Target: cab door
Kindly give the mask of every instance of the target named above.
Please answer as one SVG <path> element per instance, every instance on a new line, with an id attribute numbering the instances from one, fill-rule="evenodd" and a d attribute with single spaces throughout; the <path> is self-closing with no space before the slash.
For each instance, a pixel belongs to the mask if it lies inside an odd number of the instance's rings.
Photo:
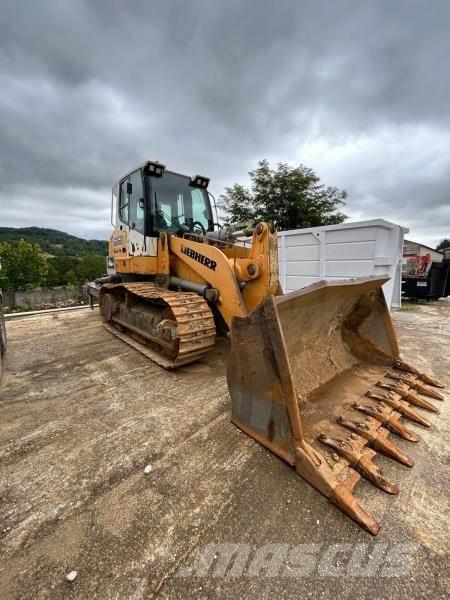
<path id="1" fill-rule="evenodd" d="M 127 234 L 127 251 L 129 256 L 157 256 L 157 240 L 151 237 L 145 236 L 145 206 L 144 185 L 142 173 L 140 169 L 133 172 L 121 181 L 120 189 L 119 210 L 119 218 Z"/>

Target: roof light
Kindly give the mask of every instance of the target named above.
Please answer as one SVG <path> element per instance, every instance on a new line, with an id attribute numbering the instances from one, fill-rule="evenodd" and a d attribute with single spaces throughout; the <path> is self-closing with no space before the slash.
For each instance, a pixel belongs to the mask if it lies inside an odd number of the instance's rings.
<path id="1" fill-rule="evenodd" d="M 196 176 L 191 178 L 190 185 L 193 187 L 201 188 L 205 189 L 208 187 L 210 179 L 206 177 L 200 175 L 196 175 Z"/>
<path id="2" fill-rule="evenodd" d="M 160 162 L 154 161 L 147 161 L 145 168 L 145 171 L 148 175 L 156 177 L 161 177 L 166 169 L 165 165 L 158 163 Z"/>

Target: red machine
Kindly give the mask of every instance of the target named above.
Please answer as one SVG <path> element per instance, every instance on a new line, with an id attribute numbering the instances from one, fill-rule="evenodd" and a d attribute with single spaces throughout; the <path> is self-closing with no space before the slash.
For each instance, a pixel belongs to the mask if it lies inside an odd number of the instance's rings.
<path id="1" fill-rule="evenodd" d="M 427 275 L 432 263 L 431 258 L 430 253 L 423 255 L 414 254 L 416 255 L 405 255 L 406 263 L 403 267 L 403 276 L 422 277 L 427 276 Z"/>

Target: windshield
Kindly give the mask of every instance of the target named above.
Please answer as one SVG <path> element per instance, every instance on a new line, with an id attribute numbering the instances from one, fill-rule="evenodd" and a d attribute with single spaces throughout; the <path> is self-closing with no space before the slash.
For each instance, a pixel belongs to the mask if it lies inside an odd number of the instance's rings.
<path id="1" fill-rule="evenodd" d="M 201 231 L 203 226 L 205 231 L 213 230 L 213 222 L 210 204 L 206 190 L 189 186 L 191 178 L 166 171 L 163 176 L 159 178 L 151 177 L 152 194 L 155 202 L 154 229 L 158 231 L 165 231 L 178 232 L 186 227 L 190 230 Z M 202 227 L 194 224 L 199 222 Z"/>

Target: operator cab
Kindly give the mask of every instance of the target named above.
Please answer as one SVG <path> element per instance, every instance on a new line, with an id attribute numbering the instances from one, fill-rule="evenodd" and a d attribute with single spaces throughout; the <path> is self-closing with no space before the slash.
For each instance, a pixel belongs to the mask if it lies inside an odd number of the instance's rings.
<path id="1" fill-rule="evenodd" d="M 157 162 L 147 161 L 116 183 L 113 189 L 113 202 L 116 208 L 116 222 L 114 226 L 118 229 L 153 238 L 158 237 L 161 232 L 167 232 L 179 235 L 186 233 L 204 234 L 215 229 L 210 201 L 207 190 L 209 179 L 201 176 L 190 177 L 166 170 L 164 165 Z"/>

